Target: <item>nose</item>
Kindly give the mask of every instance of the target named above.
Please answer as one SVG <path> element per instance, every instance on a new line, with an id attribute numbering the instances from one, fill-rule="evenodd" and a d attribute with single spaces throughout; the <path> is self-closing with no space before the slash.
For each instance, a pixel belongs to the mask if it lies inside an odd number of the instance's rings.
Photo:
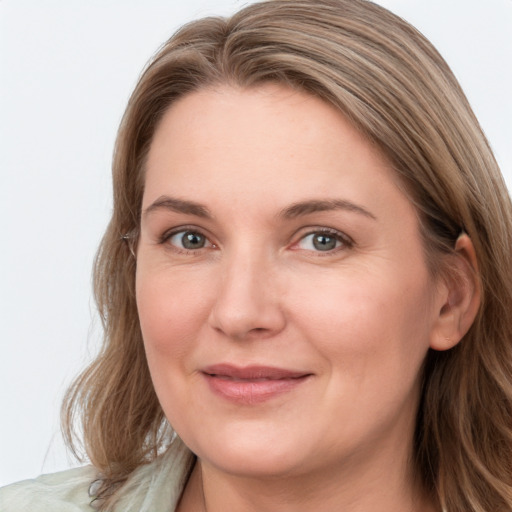
<path id="1" fill-rule="evenodd" d="M 286 323 L 286 318 L 281 304 L 282 292 L 274 264 L 254 254 L 250 255 L 246 254 L 235 256 L 222 263 L 222 270 L 219 278 L 220 284 L 209 317 L 210 326 L 217 331 L 232 339 L 240 340 L 271 337 L 282 331 Z"/>

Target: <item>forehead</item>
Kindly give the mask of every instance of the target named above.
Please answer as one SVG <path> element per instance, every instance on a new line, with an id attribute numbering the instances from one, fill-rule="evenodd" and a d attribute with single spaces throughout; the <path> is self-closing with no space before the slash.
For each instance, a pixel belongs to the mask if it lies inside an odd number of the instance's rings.
<path id="1" fill-rule="evenodd" d="M 225 86 L 197 91 L 185 96 L 170 107 L 163 117 L 155 133 L 149 152 L 146 168 L 146 196 L 158 194 L 161 189 L 170 186 L 175 187 L 183 194 L 200 194 L 204 185 L 215 183 L 216 190 L 225 189 L 237 194 L 237 185 L 244 185 L 252 195 L 280 192 L 281 196 L 301 187 L 306 191 L 313 189 L 319 194 L 329 194 L 333 187 L 343 185 L 348 192 L 359 180 L 376 187 L 383 181 L 396 179 L 386 158 L 346 120 L 340 111 L 314 96 L 279 85 L 267 85 L 251 89 L 242 89 Z"/>

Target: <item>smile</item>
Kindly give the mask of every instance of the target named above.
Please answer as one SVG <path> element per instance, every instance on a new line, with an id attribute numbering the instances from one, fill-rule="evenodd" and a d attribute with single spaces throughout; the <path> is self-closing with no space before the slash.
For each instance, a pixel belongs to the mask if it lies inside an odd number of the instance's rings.
<path id="1" fill-rule="evenodd" d="M 282 394 L 291 391 L 306 381 L 313 374 L 271 367 L 256 366 L 246 367 L 239 367 L 223 364 L 204 368 L 201 372 L 213 393 L 231 402 L 250 405 L 264 402 Z"/>

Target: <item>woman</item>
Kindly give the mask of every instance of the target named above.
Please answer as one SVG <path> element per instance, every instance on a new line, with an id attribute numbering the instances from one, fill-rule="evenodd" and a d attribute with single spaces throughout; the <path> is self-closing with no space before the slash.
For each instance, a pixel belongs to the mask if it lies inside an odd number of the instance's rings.
<path id="1" fill-rule="evenodd" d="M 71 421 L 80 414 L 84 447 L 92 466 L 5 488 L 1 510 L 38 510 L 193 511 L 244 510 L 511 511 L 511 321 L 507 318 L 512 304 L 511 246 L 512 208 L 505 186 L 488 145 L 455 78 L 432 46 L 406 23 L 380 7 L 362 0 L 273 0 L 245 8 L 228 20 L 211 18 L 186 25 L 160 51 L 145 71 L 129 102 L 118 136 L 114 166 L 114 213 L 99 252 L 95 272 L 96 295 L 105 326 L 105 344 L 96 361 L 80 376 L 68 395 L 64 409 L 69 443 L 77 447 Z"/>

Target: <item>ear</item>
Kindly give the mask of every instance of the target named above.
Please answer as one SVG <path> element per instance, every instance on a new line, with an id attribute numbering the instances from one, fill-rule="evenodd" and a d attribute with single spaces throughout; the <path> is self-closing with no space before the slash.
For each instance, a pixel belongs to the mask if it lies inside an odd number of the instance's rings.
<path id="1" fill-rule="evenodd" d="M 438 289 L 437 304 L 437 316 L 431 335 L 430 347 L 435 350 L 448 350 L 457 344 L 468 331 L 476 317 L 481 302 L 481 292 L 477 262 L 473 243 L 467 234 L 462 233 L 456 241 L 454 254 L 448 255 L 447 272 L 443 272 L 443 281 Z"/>

